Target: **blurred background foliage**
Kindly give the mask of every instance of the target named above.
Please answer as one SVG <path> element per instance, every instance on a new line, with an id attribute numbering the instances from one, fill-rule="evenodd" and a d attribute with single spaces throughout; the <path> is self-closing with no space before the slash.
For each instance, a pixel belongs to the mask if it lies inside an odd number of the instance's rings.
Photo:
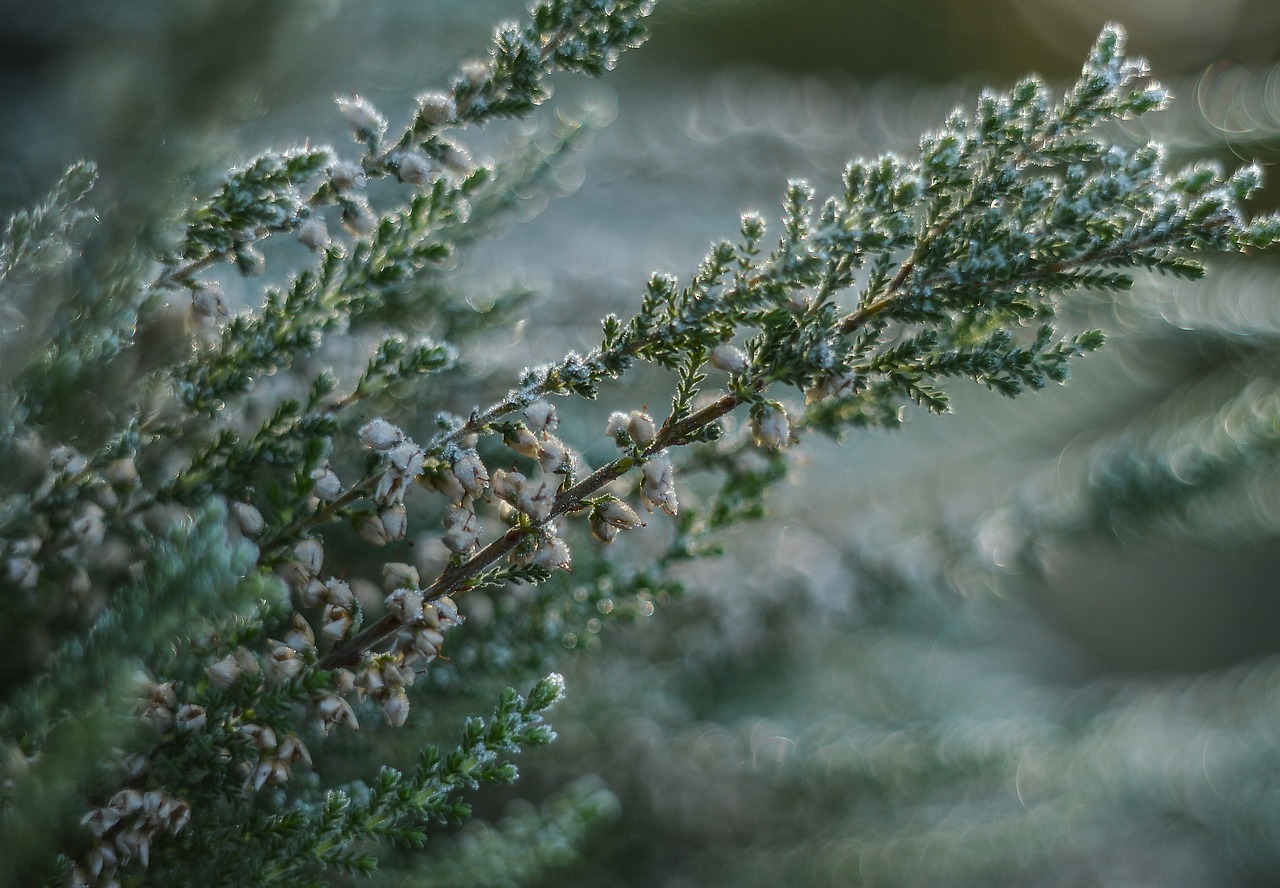
<path id="1" fill-rule="evenodd" d="M 563 639 L 570 702 L 555 714 L 561 741 L 529 762 L 518 788 L 479 801 L 498 829 L 479 822 L 389 872 L 409 884 L 513 884 L 494 854 L 559 866 L 582 841 L 584 859 L 548 878 L 581 885 L 1272 885 L 1280 859 L 1280 385 L 1280 271 L 1273 256 L 1218 263 L 1205 283 L 1146 280 L 1121 299 L 1078 304 L 1079 321 L 1108 329 L 1111 347 L 1081 364 L 1071 385 L 1012 403 L 979 391 L 959 392 L 954 416 L 914 418 L 902 432 L 853 435 L 839 447 L 810 439 L 796 456 L 796 481 L 775 495 L 772 519 L 726 537 L 727 557 L 691 567 L 682 600 L 655 589 L 637 624 Z M 772 212 L 787 177 L 806 176 L 823 192 L 849 157 L 909 149 L 953 107 L 1031 71 L 1065 82 L 1105 20 L 1121 21 L 1177 101 L 1127 136 L 1162 141 L 1176 160 L 1280 161 L 1280 6 L 1268 0 L 902 0 L 664 0 L 649 43 L 596 86 L 566 81 L 552 104 L 616 120 L 555 174 L 562 201 L 530 200 L 539 222 L 515 225 L 472 258 L 475 292 L 531 289 L 529 322 L 470 370 L 504 388 L 522 365 L 590 345 L 599 315 L 632 307 L 650 270 L 688 274 L 711 239 L 733 233 L 740 210 Z M 270 145 L 346 141 L 331 96 L 355 90 L 393 117 L 406 116 L 415 94 L 443 83 L 498 19 L 520 10 L 513 0 L 186 0 L 49 1 L 0 3 L 0 211 L 35 200 L 72 159 L 95 158 L 104 174 L 95 200 L 116 243 L 164 237 L 162 220 L 231 165 Z M 504 602 L 468 602 L 474 626 L 504 615 Z M 1274 175 L 1260 210 L 1280 204 L 1280 176 Z M 486 134 L 495 153 L 511 132 Z"/>

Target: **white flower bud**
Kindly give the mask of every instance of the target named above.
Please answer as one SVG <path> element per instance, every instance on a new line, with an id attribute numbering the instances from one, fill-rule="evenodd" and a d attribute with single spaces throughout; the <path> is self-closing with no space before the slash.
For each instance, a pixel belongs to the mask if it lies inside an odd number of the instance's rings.
<path id="1" fill-rule="evenodd" d="M 669 514 L 675 515 L 679 507 L 674 485 L 674 470 L 669 458 L 663 454 L 651 458 L 642 466 L 642 483 L 641 490 L 642 500 L 648 512 L 653 512 L 655 507 L 660 507 Z"/>
<path id="2" fill-rule="evenodd" d="M 34 589 L 38 582 L 40 574 L 39 567 L 33 559 L 22 557 L 8 559 L 5 566 L 5 574 L 8 581 L 18 588 L 25 590 Z"/>
<path id="3" fill-rule="evenodd" d="M 495 495 L 507 501 L 513 501 L 527 481 L 526 477 L 520 472 L 498 469 L 493 473 L 492 482 L 492 489 Z"/>
<path id="4" fill-rule="evenodd" d="M 388 122 L 368 101 L 357 95 L 346 97 L 336 97 L 336 102 L 342 115 L 359 139 L 379 138 L 385 131 Z"/>
<path id="5" fill-rule="evenodd" d="M 366 513 L 359 516 L 355 522 L 355 528 L 360 538 L 376 546 L 386 545 L 389 540 L 388 534 L 379 517 L 373 514 Z"/>
<path id="6" fill-rule="evenodd" d="M 424 126 L 433 128 L 454 122 L 457 115 L 456 103 L 452 95 L 440 93 L 428 93 L 418 97 L 418 119 Z"/>
<path id="7" fill-rule="evenodd" d="M 790 441 L 790 428 L 787 415 L 780 405 L 770 402 L 751 416 L 750 425 L 755 443 L 774 450 L 787 446 Z"/>
<path id="8" fill-rule="evenodd" d="M 376 697 L 381 696 L 385 689 L 385 683 L 380 666 L 371 663 L 364 666 L 355 676 L 354 684 L 362 697 L 366 695 Z"/>
<path id="9" fill-rule="evenodd" d="M 477 454 L 473 452 L 468 452 L 458 458 L 454 463 L 452 469 L 453 475 L 466 493 L 473 498 L 482 495 L 490 482 L 489 473 Z"/>
<path id="10" fill-rule="evenodd" d="M 318 579 L 313 577 L 303 582 L 297 590 L 297 598 L 300 607 L 314 607 L 318 606 L 326 601 L 326 585 Z"/>
<path id="11" fill-rule="evenodd" d="M 296 650 L 282 643 L 276 643 L 269 655 L 268 666 L 268 676 L 275 681 L 287 680 L 297 677 L 301 672 L 304 665 Z"/>
<path id="12" fill-rule="evenodd" d="M 229 654 L 206 668 L 204 672 L 214 686 L 225 689 L 233 685 L 243 672 L 233 655 Z"/>
<path id="13" fill-rule="evenodd" d="M 396 165 L 396 173 L 401 182 L 417 187 L 421 186 L 428 182 L 434 170 L 430 162 L 420 154 L 413 152 L 398 155 Z"/>
<path id="14" fill-rule="evenodd" d="M 548 435 L 540 444 L 538 454 L 538 462 L 543 471 L 547 473 L 569 473 L 572 469 L 572 454 L 562 441 L 554 436 Z"/>
<path id="15" fill-rule="evenodd" d="M 49 454 L 49 462 L 53 471 L 71 476 L 79 475 L 88 465 L 87 459 L 76 450 L 68 445 L 61 445 L 52 449 Z"/>
<path id="16" fill-rule="evenodd" d="M 220 288 L 212 284 L 204 284 L 192 290 L 192 312 L 197 320 L 216 320 L 227 317 L 229 312 L 225 297 Z"/>
<path id="17" fill-rule="evenodd" d="M 309 537 L 298 542 L 294 548 L 294 557 L 308 576 L 314 577 L 320 570 L 323 563 L 324 555 L 323 545 L 320 539 L 316 537 Z"/>
<path id="18" fill-rule="evenodd" d="M 537 459 L 539 451 L 539 442 L 533 433 L 523 425 L 518 425 L 515 430 L 504 435 L 504 444 L 521 456 Z"/>
<path id="19" fill-rule="evenodd" d="M 408 588 L 400 588 L 388 595 L 385 600 L 389 612 L 402 623 L 411 623 L 421 620 L 423 616 L 423 596 L 420 590 Z"/>
<path id="20" fill-rule="evenodd" d="M 554 535 L 548 535 L 539 539 L 537 550 L 533 559 L 533 564 L 550 570 L 554 568 L 569 569 L 571 562 L 571 554 L 568 546 L 562 538 Z"/>
<path id="21" fill-rule="evenodd" d="M 410 564 L 393 562 L 384 564 L 383 569 L 383 589 L 388 592 L 403 588 L 417 588 L 420 584 L 420 578 L 418 569 Z"/>
<path id="22" fill-rule="evenodd" d="M 379 517 L 388 540 L 400 540 L 405 537 L 407 530 L 407 510 L 403 504 L 397 504 L 379 511 Z"/>
<path id="23" fill-rule="evenodd" d="M 336 604 L 327 604 L 323 611 L 321 627 L 321 633 L 324 637 L 336 642 L 344 638 L 353 624 L 353 616 L 347 608 Z"/>
<path id="24" fill-rule="evenodd" d="M 646 448 L 653 444 L 656 439 L 656 426 L 653 420 L 647 413 L 640 411 L 632 411 L 628 419 L 626 431 L 636 445 L 642 448 Z"/>
<path id="25" fill-rule="evenodd" d="M 175 716 L 176 725 L 185 730 L 195 732 L 204 728 L 207 722 L 207 715 L 203 707 L 195 704 L 184 704 L 177 712 Z"/>
<path id="26" fill-rule="evenodd" d="M 404 439 L 404 434 L 400 429 L 380 417 L 364 425 L 359 431 L 360 440 L 365 446 L 378 451 L 388 451 L 400 444 Z"/>
<path id="27" fill-rule="evenodd" d="M 419 476 L 418 481 L 430 489 L 434 489 L 445 496 L 448 501 L 455 502 L 459 501 L 468 494 L 453 472 L 441 472 L 430 476 Z"/>
<path id="28" fill-rule="evenodd" d="M 328 229 L 322 217 L 312 216 L 300 225 L 298 229 L 298 239 L 306 248 L 314 252 L 320 252 L 326 250 L 330 245 L 331 241 Z"/>
<path id="29" fill-rule="evenodd" d="M 630 418 L 629 414 L 618 411 L 614 411 L 608 418 L 605 435 L 614 439 L 622 446 L 622 442 L 619 434 L 625 432 Z"/>
<path id="30" fill-rule="evenodd" d="M 597 512 L 591 514 L 590 523 L 590 528 L 594 537 L 602 543 L 609 544 L 617 537 L 620 532 L 618 528 L 604 521 Z"/>
<path id="31" fill-rule="evenodd" d="M 545 435 L 554 430 L 559 425 L 559 418 L 554 405 L 544 399 L 538 399 L 529 404 L 523 411 L 530 431 L 536 435 Z"/>
<path id="32" fill-rule="evenodd" d="M 555 502 L 557 483 L 545 478 L 535 481 L 527 481 L 521 488 L 513 505 L 534 520 L 538 522 L 546 521 L 550 516 Z"/>
<path id="33" fill-rule="evenodd" d="M 121 814 L 109 807 L 92 809 L 82 820 L 81 824 L 92 835 L 99 838 L 121 820 Z"/>
<path id="34" fill-rule="evenodd" d="M 346 193 L 364 187 L 366 180 L 365 173 L 359 165 L 349 161 L 340 161 L 333 164 L 328 170 L 330 183 L 339 193 Z"/>
<path id="35" fill-rule="evenodd" d="M 261 533 L 265 526 L 265 521 L 260 511 L 251 504 L 240 502 L 232 502 L 231 510 L 240 530 L 245 536 L 252 537 Z"/>
<path id="36" fill-rule="evenodd" d="M 470 86 L 477 87 L 481 85 L 489 76 L 489 65 L 482 61 L 474 60 L 463 64 L 461 68 L 462 75 Z"/>
<path id="37" fill-rule="evenodd" d="M 309 623 L 301 614 L 294 612 L 292 619 L 292 627 L 283 639 L 284 643 L 300 653 L 305 653 L 315 648 L 315 639 L 313 630 Z"/>
<path id="38" fill-rule="evenodd" d="M 300 760 L 309 765 L 312 765 L 312 758 L 308 749 L 297 735 L 290 735 L 281 740 L 276 750 L 276 757 L 292 765 Z"/>
<path id="39" fill-rule="evenodd" d="M 143 802 L 142 794 L 139 790 L 131 788 L 125 788 L 116 793 L 107 806 L 120 818 L 126 817 L 136 812 L 142 808 Z"/>
<path id="40" fill-rule="evenodd" d="M 611 497 L 600 504 L 596 510 L 602 521 L 611 526 L 620 529 L 633 529 L 646 525 L 629 505 L 622 501 Z"/>
<path id="41" fill-rule="evenodd" d="M 330 502 L 336 499 L 342 494 L 342 482 L 327 463 L 325 465 L 311 472 L 310 476 L 313 480 L 312 495 L 323 502 Z"/>
<path id="42" fill-rule="evenodd" d="M 354 604 L 355 596 L 350 586 L 346 581 L 336 578 L 331 578 L 324 583 L 324 602 L 349 608 Z"/>
<path id="43" fill-rule="evenodd" d="M 245 647 L 239 645 L 233 653 L 237 664 L 243 672 L 253 675 L 257 675 L 261 670 L 261 666 L 256 655 Z"/>
<path id="44" fill-rule="evenodd" d="M 446 532 L 442 539 L 447 548 L 456 554 L 466 555 L 477 545 L 482 529 L 477 520 L 473 508 L 469 502 L 464 505 L 452 505 L 447 508 L 443 521 Z"/>
<path id="45" fill-rule="evenodd" d="M 711 349 L 709 356 L 709 362 L 715 368 L 730 373 L 741 373 L 747 368 L 746 356 L 737 348 L 727 343 L 718 345 Z"/>
<path id="46" fill-rule="evenodd" d="M 327 735 L 332 728 L 345 725 L 355 730 L 360 729 L 353 709 L 347 701 L 334 694 L 326 694 L 315 703 L 315 710 L 321 733 Z"/>
<path id="47" fill-rule="evenodd" d="M 403 688 L 397 687 L 389 693 L 382 706 L 383 715 L 389 725 L 395 727 L 402 726 L 407 719 L 410 707 L 408 696 Z"/>

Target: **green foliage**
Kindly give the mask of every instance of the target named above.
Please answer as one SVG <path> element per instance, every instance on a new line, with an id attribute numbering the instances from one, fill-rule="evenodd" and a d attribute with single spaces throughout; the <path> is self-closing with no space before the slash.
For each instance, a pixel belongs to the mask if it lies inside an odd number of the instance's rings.
<path id="1" fill-rule="evenodd" d="M 484 786 L 517 780 L 512 755 L 556 739 L 543 714 L 561 699 L 564 682 L 553 673 L 524 697 L 514 692 L 566 648 L 597 649 L 609 626 L 646 618 L 685 589 L 677 568 L 721 551 L 721 532 L 765 516 L 769 490 L 788 475 L 788 452 L 810 429 L 837 437 L 857 426 L 899 424 L 907 404 L 948 411 L 944 380 L 969 379 L 1009 397 L 1065 380 L 1071 361 L 1102 346 L 1102 333 L 1060 331 L 1065 297 L 1077 291 L 1125 292 L 1140 269 L 1187 279 L 1203 274 L 1199 256 L 1267 246 L 1280 238 L 1280 218 L 1245 219 L 1240 205 L 1261 186 L 1253 166 L 1226 177 L 1202 165 L 1169 174 L 1160 147 L 1113 144 L 1102 127 L 1159 108 L 1167 98 L 1124 53 L 1119 28 L 1103 31 L 1077 83 L 1058 101 L 1034 78 L 952 116 L 910 156 L 851 161 L 835 195 L 819 203 L 805 182 L 787 185 L 775 244 L 758 214 L 743 215 L 737 240 L 716 243 L 687 282 L 653 274 L 632 317 L 605 316 L 598 347 L 519 372 L 512 389 L 493 358 L 495 332 L 518 325 L 519 294 L 472 303 L 457 270 L 475 244 L 547 182 L 588 121 L 571 115 L 515 142 L 502 163 L 475 162 L 462 142 L 472 127 L 532 113 L 547 97 L 552 73 L 600 75 L 642 40 L 649 2 L 547 0 L 522 23 L 497 28 L 486 60 L 465 65 L 447 90 L 425 94 L 401 134 L 363 97 L 338 99 L 359 156 L 311 146 L 268 152 L 236 169 L 168 225 L 167 248 L 80 263 L 99 244 L 79 228 L 93 167 L 75 165 L 43 204 L 12 219 L 0 244 L 0 285 L 16 317 L 32 309 L 28 293 L 59 293 L 47 339 L 2 376 L 3 456 L 14 465 L 0 486 L 0 766 L 7 883 L 323 885 L 340 875 L 362 875 L 468 820 Z M 612 804 L 590 791 L 458 836 L 433 881 L 520 884 L 565 864 Z M 1170 456 L 1133 450 L 1106 469 L 1083 512 L 1136 510 L 1209 485 L 1275 438 L 1261 419 L 1252 435 L 1215 449 L 1198 440 Z M 644 364 L 670 379 L 670 412 L 652 417 L 618 382 Z M 617 405 L 606 424 L 609 453 L 583 434 L 572 397 Z M 313 254 L 305 268 L 276 273 L 290 253 L 262 242 L 292 234 Z M 648 551 L 604 548 L 658 521 L 670 525 Z M 274 275 L 259 297 L 224 271 Z M 980 748 L 961 764 L 977 773 L 998 765 Z M 429 740 L 460 720 L 463 736 L 453 747 Z M 506 685 L 490 718 L 465 714 Z M 87 418 L 67 414 L 87 401 L 108 404 Z M 499 867 L 496 853 L 525 848 L 523 860 Z"/>

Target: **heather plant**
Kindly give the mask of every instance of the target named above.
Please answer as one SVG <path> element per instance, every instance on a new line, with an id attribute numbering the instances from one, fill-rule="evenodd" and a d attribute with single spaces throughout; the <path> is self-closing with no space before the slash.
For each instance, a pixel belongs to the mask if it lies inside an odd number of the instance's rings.
<path id="1" fill-rule="evenodd" d="M 1065 380 L 1071 361 L 1103 344 L 1100 331 L 1061 329 L 1067 296 L 1128 290 L 1137 271 L 1197 279 L 1203 255 L 1263 248 L 1280 238 L 1280 217 L 1244 218 L 1242 204 L 1261 184 L 1255 166 L 1226 175 L 1206 163 L 1168 172 L 1160 146 L 1125 147 L 1106 127 L 1160 108 L 1167 98 L 1111 26 L 1096 41 L 1078 81 L 1061 96 L 1033 77 L 943 120 L 912 155 L 850 161 L 836 194 L 820 202 L 802 181 L 786 185 L 776 234 L 753 212 L 684 280 L 658 273 L 641 286 L 633 315 L 603 317 L 598 345 L 495 380 L 496 332 L 520 320 L 521 292 L 478 300 L 457 272 L 470 250 L 540 187 L 593 121 L 570 110 L 516 138 L 498 162 L 472 158 L 474 130 L 497 119 L 535 117 L 553 73 L 601 75 L 643 40 L 647 1 L 545 0 L 521 23 L 498 27 L 486 57 L 464 64 L 448 86 L 421 96 L 402 127 L 360 95 L 337 98 L 355 148 L 307 145 L 266 153 L 236 168 L 137 248 L 95 237 L 92 164 L 75 164 L 40 204 L 11 218 L 1 243 L 4 495 L 0 503 L 4 683 L 0 698 L 5 876 L 11 884 L 321 884 L 342 874 L 371 874 L 390 848 L 415 849 L 468 817 L 480 786 L 516 781 L 515 755 L 555 739 L 546 715 L 565 691 L 551 652 L 598 642 L 600 622 L 644 619 L 681 591 L 682 567 L 717 553 L 721 530 L 763 516 L 765 498 L 804 436 L 897 426 L 911 407 L 947 411 L 946 380 L 968 379 L 1009 397 Z M 612 809 L 607 794 L 581 783 L 540 810 L 465 835 L 436 880 L 504 884 L 536 879 Z M 646 366 L 665 381 L 667 404 L 640 403 L 630 382 Z M 305 267 L 278 268 L 284 237 L 311 251 Z M 484 871 L 505 847 L 534 848 L 498 874 Z"/>

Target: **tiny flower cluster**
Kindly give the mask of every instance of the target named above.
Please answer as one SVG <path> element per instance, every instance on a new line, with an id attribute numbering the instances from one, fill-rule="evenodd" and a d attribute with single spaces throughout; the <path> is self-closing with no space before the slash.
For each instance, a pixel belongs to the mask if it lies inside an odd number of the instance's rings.
<path id="1" fill-rule="evenodd" d="M 186 828 L 192 816 L 188 803 L 161 790 L 142 791 L 127 787 L 116 793 L 106 805 L 91 810 L 81 821 L 94 840 L 94 846 L 83 865 L 73 869 L 71 884 L 86 887 L 91 884 L 114 887 L 120 884 L 115 877 L 118 868 L 136 860 L 141 867 L 149 866 L 151 844 L 156 836 L 162 833 L 174 835 Z"/>

